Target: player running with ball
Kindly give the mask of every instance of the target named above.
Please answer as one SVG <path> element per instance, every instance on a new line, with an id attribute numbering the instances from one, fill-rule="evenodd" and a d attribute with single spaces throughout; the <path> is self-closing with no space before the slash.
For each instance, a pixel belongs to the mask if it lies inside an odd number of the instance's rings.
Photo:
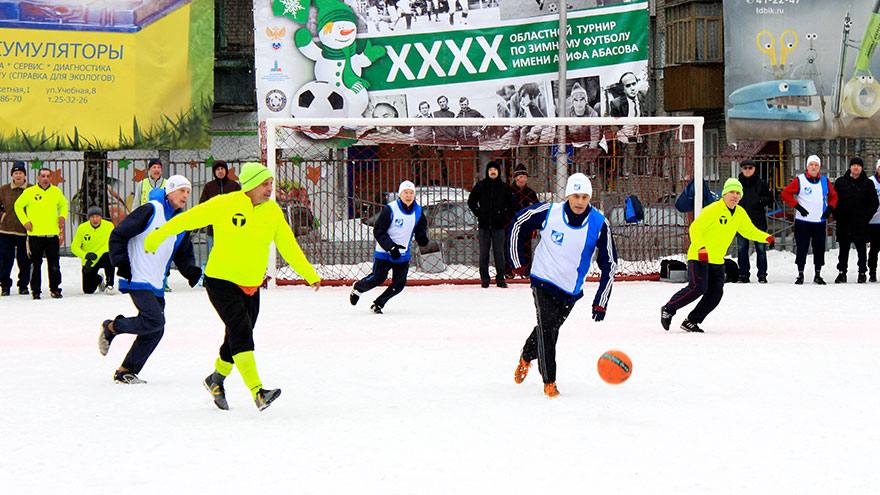
<path id="1" fill-rule="evenodd" d="M 144 246 L 148 252 L 154 251 L 166 237 L 212 225 L 215 240 L 206 265 L 204 284 L 210 300 L 225 325 L 225 337 L 215 364 L 215 371 L 205 379 L 204 384 L 212 395 L 216 406 L 221 409 L 228 409 L 223 382 L 235 366 L 238 370 L 260 411 L 266 408 L 280 395 L 280 389 L 264 389 L 258 373 L 254 353 L 253 331 L 259 312 L 259 289 L 266 273 L 270 242 L 274 241 L 280 253 L 295 271 L 317 290 L 320 286 L 320 278 L 301 250 L 279 206 L 271 197 L 273 182 L 272 173 L 260 163 L 245 163 L 240 174 L 241 190 L 215 197 L 174 218 L 147 236 Z"/>
<path id="2" fill-rule="evenodd" d="M 551 399 L 557 397 L 555 348 L 560 328 L 583 293 L 583 284 L 588 273 L 593 255 L 597 255 L 596 261 L 601 273 L 599 284 L 592 306 L 592 318 L 599 323 L 604 319 L 617 266 L 617 255 L 610 226 L 602 212 L 590 205 L 592 190 L 591 182 L 584 174 L 576 173 L 568 178 L 565 192 L 566 201 L 559 203 L 539 203 L 519 212 L 511 223 L 509 253 L 514 273 L 519 275 L 525 271 L 523 264 L 527 243 L 531 242 L 532 232 L 541 228 L 541 240 L 535 250 L 531 270 L 531 283 L 537 316 L 537 324 L 525 343 L 515 373 L 515 382 L 519 384 L 525 379 L 532 361 L 537 357 L 544 384 L 544 393 Z"/>

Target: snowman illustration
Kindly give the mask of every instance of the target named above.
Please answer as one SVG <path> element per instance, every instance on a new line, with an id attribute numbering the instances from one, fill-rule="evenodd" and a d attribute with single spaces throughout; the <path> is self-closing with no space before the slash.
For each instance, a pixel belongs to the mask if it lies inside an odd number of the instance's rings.
<path id="1" fill-rule="evenodd" d="M 297 30 L 294 35 L 295 45 L 304 56 L 315 62 L 314 69 L 315 80 L 305 84 L 297 91 L 302 91 L 306 85 L 313 85 L 317 82 L 328 84 L 320 86 L 339 91 L 345 97 L 345 117 L 362 117 L 369 103 L 368 90 L 370 83 L 361 76 L 363 69 L 371 65 L 377 60 L 386 55 L 386 49 L 381 46 L 373 46 L 368 40 L 359 52 L 357 45 L 357 18 L 353 10 L 346 4 L 338 0 L 314 0 L 317 11 L 317 28 L 318 42 L 314 41 L 308 29 L 304 27 Z M 308 17 L 308 3 L 297 0 L 276 0 L 276 5 L 280 4 L 276 15 L 285 15 L 294 19 L 297 23 L 306 24 Z"/>

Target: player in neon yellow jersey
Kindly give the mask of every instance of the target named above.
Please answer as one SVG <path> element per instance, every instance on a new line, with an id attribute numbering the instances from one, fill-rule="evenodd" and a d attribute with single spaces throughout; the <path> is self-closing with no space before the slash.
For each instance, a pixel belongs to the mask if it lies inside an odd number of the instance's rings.
<path id="1" fill-rule="evenodd" d="M 215 239 L 205 270 L 204 284 L 211 302 L 226 326 L 225 337 L 215 364 L 215 371 L 205 379 L 204 384 L 211 394 L 218 409 L 228 409 L 223 383 L 234 367 L 238 369 L 259 410 L 263 410 L 280 395 L 280 389 L 264 389 L 258 373 L 254 353 L 253 329 L 259 312 L 259 290 L 266 272 L 270 243 L 274 241 L 279 252 L 298 273 L 316 290 L 320 288 L 320 278 L 301 250 L 279 206 L 271 197 L 274 179 L 270 171 L 260 163 L 245 163 L 239 176 L 242 190 L 215 197 L 177 216 L 147 237 L 144 248 L 149 252 L 154 251 L 167 236 L 212 225 Z"/>

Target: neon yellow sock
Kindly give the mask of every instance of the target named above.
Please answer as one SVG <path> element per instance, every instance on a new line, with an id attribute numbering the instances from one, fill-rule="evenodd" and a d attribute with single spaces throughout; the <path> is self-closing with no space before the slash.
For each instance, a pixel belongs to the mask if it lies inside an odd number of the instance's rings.
<path id="1" fill-rule="evenodd" d="M 244 382 L 251 392 L 253 398 L 255 398 L 258 391 L 263 387 L 258 373 L 253 351 L 247 351 L 236 354 L 232 357 L 235 365 L 242 377 Z"/>
<path id="2" fill-rule="evenodd" d="M 234 364 L 225 361 L 218 357 L 215 362 L 215 370 L 220 374 L 225 377 L 230 375 L 232 371 Z"/>

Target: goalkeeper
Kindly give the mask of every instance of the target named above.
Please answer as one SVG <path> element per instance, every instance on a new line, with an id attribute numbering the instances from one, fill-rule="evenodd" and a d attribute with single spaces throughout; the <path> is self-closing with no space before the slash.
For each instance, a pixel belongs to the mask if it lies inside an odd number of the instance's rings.
<path id="1" fill-rule="evenodd" d="M 273 182 L 272 173 L 260 163 L 245 163 L 240 174 L 241 190 L 215 197 L 174 218 L 147 236 L 144 246 L 147 252 L 154 252 L 165 238 L 184 231 L 189 231 L 213 225 L 215 244 L 209 256 L 205 270 L 204 284 L 210 300 L 225 325 L 225 337 L 215 364 L 215 371 L 204 380 L 204 385 L 212 395 L 215 405 L 222 410 L 228 409 L 225 393 L 224 380 L 236 366 L 260 411 L 264 409 L 281 394 L 280 389 L 264 389 L 258 373 L 254 353 L 253 331 L 259 312 L 259 289 L 266 273 L 270 242 L 274 241 L 280 253 L 295 271 L 299 274 L 317 291 L 320 287 L 320 278 L 301 250 L 279 206 L 271 197 Z"/>
<path id="2" fill-rule="evenodd" d="M 749 240 L 768 243 L 772 249 L 775 240 L 773 236 L 755 227 L 745 210 L 738 204 L 742 197 L 743 187 L 740 181 L 731 177 L 725 182 L 720 201 L 716 201 L 705 207 L 690 225 L 689 232 L 691 242 L 688 251 L 688 286 L 678 291 L 661 309 L 661 324 L 665 330 L 669 330 L 673 317 L 678 310 L 700 298 L 696 306 L 682 322 L 681 329 L 687 332 L 704 333 L 699 326 L 710 312 L 716 308 L 722 298 L 725 279 L 724 257 L 737 233 Z"/>
<path id="3" fill-rule="evenodd" d="M 384 206 L 374 226 L 374 234 L 376 241 L 373 269 L 369 275 L 355 283 L 350 294 L 349 300 L 352 305 L 356 305 L 362 294 L 382 284 L 387 278 L 390 270 L 392 274 L 392 284 L 372 303 L 371 310 L 377 314 L 382 314 L 382 309 L 389 300 L 402 291 L 406 283 L 411 253 L 410 247 L 414 235 L 418 245 L 424 248 L 423 252 L 430 251 L 427 233 L 427 220 L 420 205 L 415 201 L 415 185 L 408 180 L 399 184 L 398 199 Z"/>

